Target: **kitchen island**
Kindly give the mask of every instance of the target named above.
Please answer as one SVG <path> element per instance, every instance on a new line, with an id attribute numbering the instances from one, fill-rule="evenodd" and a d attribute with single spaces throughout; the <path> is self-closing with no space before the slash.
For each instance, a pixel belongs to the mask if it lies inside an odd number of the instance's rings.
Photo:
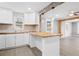
<path id="1" fill-rule="evenodd" d="M 42 52 L 42 56 L 59 56 L 60 54 L 60 38 L 61 34 L 56 33 L 42 32 L 32 32 L 34 33 L 30 33 L 30 46 L 31 48 L 36 47 Z"/>

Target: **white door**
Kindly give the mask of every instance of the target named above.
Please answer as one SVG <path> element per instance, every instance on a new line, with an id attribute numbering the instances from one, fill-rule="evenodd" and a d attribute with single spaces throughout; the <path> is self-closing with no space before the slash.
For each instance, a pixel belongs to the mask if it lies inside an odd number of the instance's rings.
<path id="1" fill-rule="evenodd" d="M 6 35 L 6 48 L 11 47 L 15 47 L 16 42 L 14 41 L 16 41 L 15 36 L 15 34 L 10 34 Z"/>
<path id="2" fill-rule="evenodd" d="M 77 33 L 77 22 L 72 22 L 72 35 L 76 35 Z"/>
<path id="3" fill-rule="evenodd" d="M 16 34 L 16 46 L 20 46 L 25 45 L 24 42 L 24 34 Z"/>
<path id="4" fill-rule="evenodd" d="M 65 22 L 65 37 L 68 37 L 72 35 L 72 26 L 71 22 L 67 22 L 66 24 Z"/>
<path id="5" fill-rule="evenodd" d="M 5 48 L 5 35 L 0 35 L 0 49 L 1 49 Z"/>

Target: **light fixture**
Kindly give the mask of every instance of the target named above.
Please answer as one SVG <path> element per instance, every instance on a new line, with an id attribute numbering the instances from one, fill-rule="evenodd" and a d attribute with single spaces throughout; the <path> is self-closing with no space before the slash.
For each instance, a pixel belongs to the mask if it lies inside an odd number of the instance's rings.
<path id="1" fill-rule="evenodd" d="M 31 10 L 31 8 L 28 8 L 28 10 Z"/>
<path id="2" fill-rule="evenodd" d="M 74 15 L 74 11 L 70 11 L 69 16 L 73 16 Z"/>

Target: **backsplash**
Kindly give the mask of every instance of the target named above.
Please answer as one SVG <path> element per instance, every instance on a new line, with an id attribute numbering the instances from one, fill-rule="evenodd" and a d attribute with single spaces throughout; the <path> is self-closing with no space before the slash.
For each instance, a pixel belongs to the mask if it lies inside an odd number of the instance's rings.
<path id="1" fill-rule="evenodd" d="M 31 25 L 28 25 L 24 26 L 24 31 L 36 31 L 36 26 Z"/>
<path id="2" fill-rule="evenodd" d="M 15 32 L 14 27 L 15 26 L 11 25 L 0 24 L 0 32 Z"/>
<path id="3" fill-rule="evenodd" d="M 14 31 L 18 32 L 22 32 L 20 31 L 16 31 L 16 28 L 12 25 L 10 25 L 0 24 L 0 32 L 16 32 Z M 37 31 L 37 26 L 33 25 L 26 25 L 25 27 L 24 25 L 24 30 L 22 31 Z"/>

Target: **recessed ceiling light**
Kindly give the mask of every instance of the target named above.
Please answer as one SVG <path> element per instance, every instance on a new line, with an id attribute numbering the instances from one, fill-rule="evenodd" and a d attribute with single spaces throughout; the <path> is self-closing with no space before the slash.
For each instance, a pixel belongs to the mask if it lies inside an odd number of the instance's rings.
<path id="1" fill-rule="evenodd" d="M 74 13 L 74 11 L 70 11 L 70 13 Z"/>
<path id="2" fill-rule="evenodd" d="M 28 8 L 28 10 L 31 10 L 31 8 Z"/>

